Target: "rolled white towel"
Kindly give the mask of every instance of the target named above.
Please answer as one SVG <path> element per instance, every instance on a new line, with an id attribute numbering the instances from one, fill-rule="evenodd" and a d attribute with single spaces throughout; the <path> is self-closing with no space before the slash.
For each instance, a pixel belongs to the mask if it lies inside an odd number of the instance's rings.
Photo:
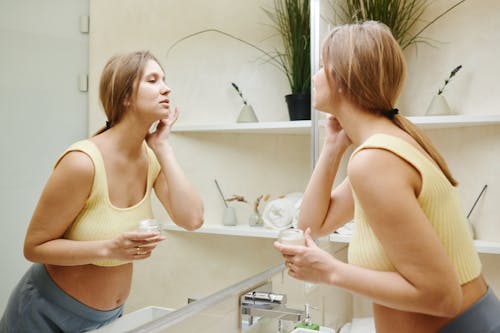
<path id="1" fill-rule="evenodd" d="M 262 217 L 264 222 L 264 226 L 271 229 L 280 230 L 286 229 L 292 226 L 292 220 L 295 214 L 295 210 L 292 201 L 285 197 L 279 199 L 273 200 L 267 203 L 263 212 Z"/>
<path id="2" fill-rule="evenodd" d="M 297 228 L 298 223 L 298 219 L 300 211 L 300 207 L 302 202 L 303 197 L 303 193 L 297 192 L 293 192 L 288 194 L 284 197 L 291 201 L 292 205 L 293 205 L 294 213 L 292 219 L 292 227 Z"/>

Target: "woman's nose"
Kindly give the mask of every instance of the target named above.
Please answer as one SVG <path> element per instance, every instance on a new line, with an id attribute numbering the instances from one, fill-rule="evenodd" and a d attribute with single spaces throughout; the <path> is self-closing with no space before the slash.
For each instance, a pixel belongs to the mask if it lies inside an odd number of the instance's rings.
<path id="1" fill-rule="evenodd" d="M 169 86 L 167 86 L 164 82 L 161 88 L 161 94 L 167 94 L 171 92 L 171 90 Z"/>

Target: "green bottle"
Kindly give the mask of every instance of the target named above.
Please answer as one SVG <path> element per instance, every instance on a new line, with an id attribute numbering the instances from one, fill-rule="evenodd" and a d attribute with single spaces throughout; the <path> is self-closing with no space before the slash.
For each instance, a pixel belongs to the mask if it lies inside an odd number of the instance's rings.
<path id="1" fill-rule="evenodd" d="M 305 317 L 302 322 L 298 323 L 294 325 L 294 328 L 305 328 L 311 330 L 319 331 L 320 329 L 320 325 L 311 323 L 310 312 L 310 306 L 309 304 L 305 304 Z"/>
<path id="2" fill-rule="evenodd" d="M 295 325 L 294 328 L 305 328 L 311 330 L 319 331 L 320 329 L 320 325 L 316 324 L 309 324 L 303 323 L 299 323 Z"/>

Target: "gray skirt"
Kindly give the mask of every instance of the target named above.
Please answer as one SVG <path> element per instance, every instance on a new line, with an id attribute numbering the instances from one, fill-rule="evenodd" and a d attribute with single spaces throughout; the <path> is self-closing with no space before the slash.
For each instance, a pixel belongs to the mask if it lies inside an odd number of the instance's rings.
<path id="1" fill-rule="evenodd" d="M 439 333 L 500 333 L 500 302 L 491 288 L 488 288 L 488 292 L 474 304 L 439 331 Z"/>
<path id="2" fill-rule="evenodd" d="M 42 332 L 46 333 L 57 332 L 84 332 L 96 329 L 120 317 L 123 312 L 123 305 L 115 309 L 107 311 L 96 310 L 85 305 L 67 294 L 55 284 L 42 264 L 33 264 L 19 282 L 10 297 L 5 311 L 0 321 L 0 333 L 23 333 Z"/>

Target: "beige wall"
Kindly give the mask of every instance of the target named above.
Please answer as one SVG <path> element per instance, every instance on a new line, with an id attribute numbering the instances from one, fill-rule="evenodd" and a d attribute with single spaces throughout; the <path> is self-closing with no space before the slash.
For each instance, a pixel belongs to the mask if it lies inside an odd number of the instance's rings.
<path id="1" fill-rule="evenodd" d="M 216 122 L 235 122 L 241 103 L 230 86 L 231 80 L 239 84 L 261 121 L 278 121 L 288 119 L 283 95 L 288 93 L 287 81 L 274 67 L 259 60 L 260 55 L 242 44 L 214 34 L 201 36 L 181 44 L 166 58 L 167 47 L 179 37 L 206 28 L 218 28 L 269 48 L 273 45 L 272 32 L 260 7 L 273 1 L 213 1 L 119 0 L 91 1 L 89 131 L 93 132 L 105 122 L 97 102 L 97 88 L 99 74 L 106 60 L 116 52 L 146 48 L 156 54 L 166 69 L 167 81 L 173 89 L 173 103 L 181 107 L 180 124 Z M 495 93 L 499 54 L 500 2 L 494 0 L 466 1 L 424 34 L 440 42 L 435 48 L 423 44 L 406 50 L 409 72 L 406 90 L 398 104 L 403 113 L 410 115 L 423 115 L 432 97 L 452 69 L 461 63 L 464 67 L 447 89 L 445 95 L 452 108 L 462 114 L 497 114 L 500 95 Z M 173 141 L 180 163 L 203 197 L 206 208 L 206 223 L 219 224 L 223 207 L 213 182 L 214 177 L 220 181 L 227 195 L 238 193 L 253 201 L 258 194 L 269 193 L 274 196 L 293 191 L 303 191 L 310 172 L 309 153 L 309 137 L 305 135 L 211 134 L 175 134 Z M 127 305 L 127 310 L 153 305 L 177 308 L 184 304 L 188 296 L 203 296 L 280 262 L 280 258 L 272 248 L 272 240 L 264 239 L 169 232 L 167 242 L 158 249 L 152 259 L 137 265 L 132 293 Z M 500 241 L 500 227 L 495 199 L 500 196 L 500 178 L 498 174 L 500 139 L 497 126 L 435 130 L 428 132 L 461 183 L 460 193 L 467 211 L 484 184 L 489 184 L 488 191 L 472 216 L 479 238 Z M 500 288 L 500 269 L 494 264 L 500 256 L 482 256 L 488 280 L 499 292 Z M 245 223 L 250 212 L 250 206 L 236 205 L 240 223 Z M 432 1 L 430 9 L 434 13 L 455 2 L 451 0 Z M 354 314 L 364 314 L 366 306 L 360 304 Z M 340 297 L 340 302 L 350 309 L 352 303 Z M 345 316 L 346 308 L 334 310 Z"/>
<path id="2" fill-rule="evenodd" d="M 172 96 L 173 102 L 181 108 L 179 123 L 231 121 L 236 119 L 241 105 L 240 100 L 229 83 L 234 82 L 239 85 L 248 101 L 253 105 L 259 120 L 266 121 L 287 120 L 287 115 L 283 97 L 287 91 L 287 81 L 278 69 L 264 61 L 261 53 L 242 43 L 215 33 L 210 33 L 192 38 L 178 45 L 167 55 L 167 50 L 176 40 L 187 35 L 204 29 L 213 28 L 220 29 L 271 51 L 276 41 L 275 35 L 268 25 L 269 21 L 260 6 L 270 6 L 273 1 L 235 1 L 223 0 L 211 1 L 189 0 L 182 1 L 168 0 L 151 0 L 143 1 L 129 0 L 115 1 L 91 1 L 92 22 L 90 48 L 90 85 L 96 88 L 102 68 L 109 57 L 115 53 L 140 49 L 150 49 L 159 59 L 165 67 L 167 83 L 173 88 Z M 94 88 L 90 93 L 90 128 L 92 132 L 105 121 L 97 103 L 97 92 Z"/>
<path id="3" fill-rule="evenodd" d="M 440 87 L 453 68 L 459 65 L 463 65 L 462 69 L 448 86 L 444 94 L 453 110 L 461 114 L 498 114 L 499 96 L 497 92 L 497 76 L 499 69 L 498 60 L 500 37 L 498 30 L 500 26 L 500 2 L 493 0 L 470 0 L 463 3 L 426 30 L 422 36 L 427 37 L 433 47 L 422 44 L 416 48 L 412 47 L 406 50 L 408 62 L 408 78 L 405 92 L 402 97 L 400 103 L 401 109 L 412 115 L 424 115 L 430 100 Z M 434 18 L 437 14 L 458 1 L 450 0 L 428 1 L 430 6 L 425 18 Z"/>

